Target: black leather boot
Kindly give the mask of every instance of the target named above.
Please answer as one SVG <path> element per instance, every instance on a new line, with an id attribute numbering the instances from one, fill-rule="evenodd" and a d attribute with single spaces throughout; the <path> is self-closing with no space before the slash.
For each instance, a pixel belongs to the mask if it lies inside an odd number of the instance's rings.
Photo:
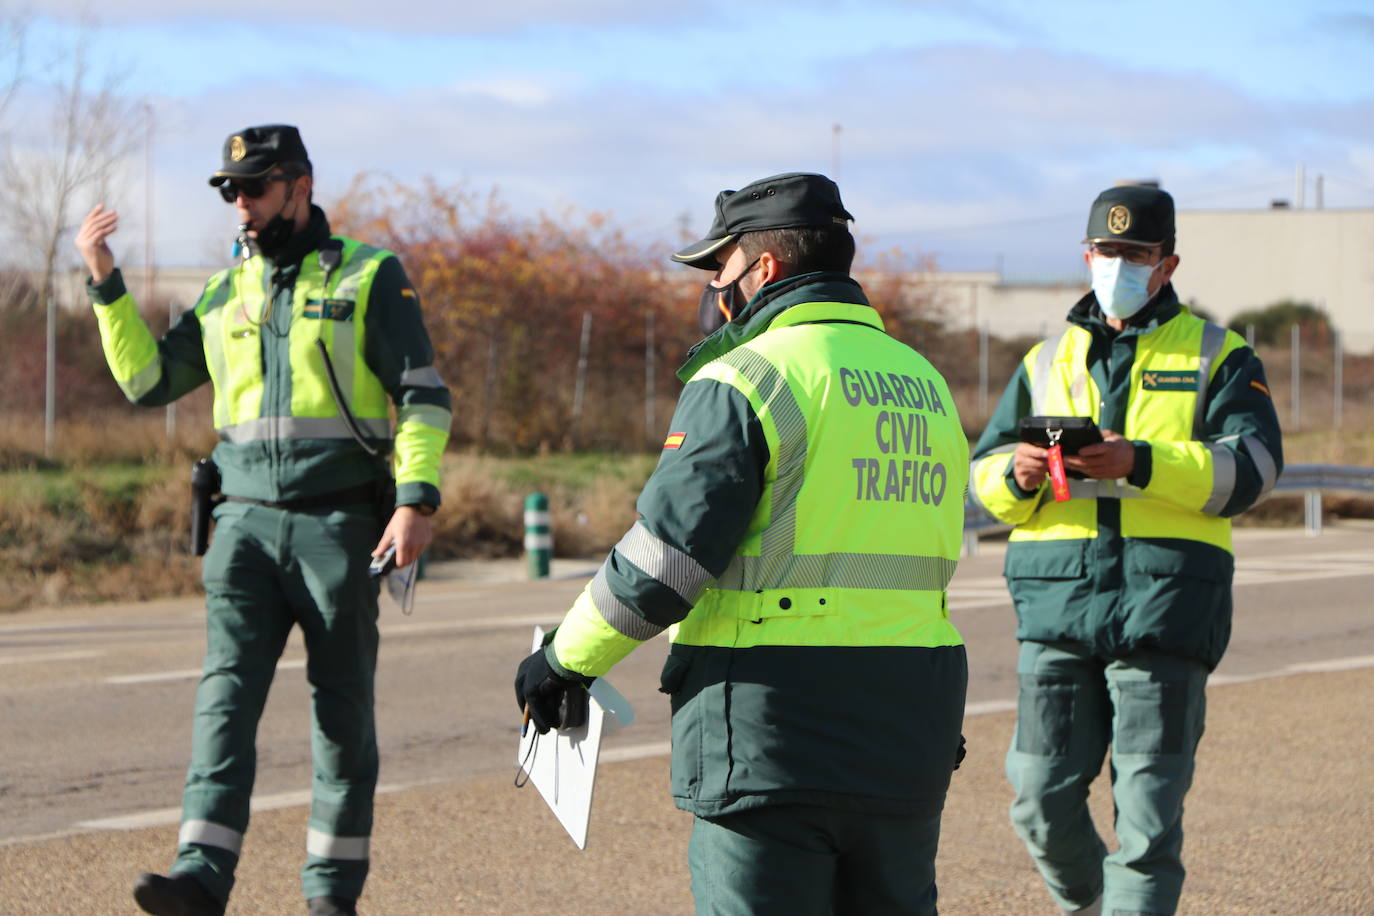
<path id="1" fill-rule="evenodd" d="M 136 902 L 144 912 L 158 916 L 223 916 L 226 906 L 216 900 L 195 878 L 188 874 L 174 874 L 169 877 L 145 872 L 136 882 L 133 888 L 133 895 Z"/>
<path id="2" fill-rule="evenodd" d="M 331 896 L 312 897 L 308 902 L 308 916 L 357 916 L 356 901 L 351 899 Z"/>

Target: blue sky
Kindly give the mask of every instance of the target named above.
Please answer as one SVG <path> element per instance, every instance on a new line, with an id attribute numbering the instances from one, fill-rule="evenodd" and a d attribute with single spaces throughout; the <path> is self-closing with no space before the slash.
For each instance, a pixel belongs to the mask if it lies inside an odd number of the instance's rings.
<path id="1" fill-rule="evenodd" d="M 1295 195 L 1295 167 L 1305 165 L 1309 205 L 1320 173 L 1327 206 L 1374 207 L 1374 2 L 1050 2 L 919 0 L 701 0 L 688 6 L 639 0 L 512 0 L 502 3 L 316 0 L 285 5 L 239 0 L 229 21 L 221 4 L 127 0 L 99 26 L 97 52 L 125 73 L 125 91 L 149 98 L 155 112 L 155 241 L 162 262 L 212 264 L 232 233 L 231 216 L 204 183 L 227 133 L 249 124 L 284 120 L 300 125 L 317 168 L 318 196 L 327 202 L 358 171 L 372 171 L 411 181 L 425 174 L 483 191 L 494 186 L 517 212 L 604 210 L 638 238 L 672 247 L 685 220 L 697 232 L 706 228 L 715 191 L 783 170 L 835 171 L 865 249 L 919 249 L 950 269 L 1004 269 L 1013 276 L 1074 274 L 1086 209 L 1095 193 L 1120 178 L 1159 177 L 1184 209 L 1255 207 Z M 36 48 L 70 40 L 81 3 L 46 0 L 31 14 Z M 142 158 L 123 188 L 129 258 L 141 257 Z"/>

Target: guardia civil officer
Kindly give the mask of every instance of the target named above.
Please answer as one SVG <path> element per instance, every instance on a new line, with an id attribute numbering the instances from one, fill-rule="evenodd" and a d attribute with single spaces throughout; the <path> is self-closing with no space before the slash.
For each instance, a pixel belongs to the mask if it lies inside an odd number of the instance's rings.
<path id="1" fill-rule="evenodd" d="M 1230 520 L 1272 488 L 1282 465 L 1280 432 L 1260 360 L 1239 336 L 1189 313 L 1170 282 L 1177 265 L 1173 199 L 1155 186 L 1118 186 L 1100 193 L 1090 209 L 1086 242 L 1093 289 L 1068 312 L 1069 327 L 1029 350 L 974 451 L 973 494 L 992 514 L 1014 526 L 1004 566 L 1018 617 L 1020 696 L 1018 723 L 1005 765 L 1016 795 L 1010 814 L 1056 902 L 1068 913 L 1173 914 L 1183 886 L 1182 812 L 1204 723 L 1204 684 L 1225 650 L 1231 629 L 1233 561 Z M 1018 420 L 1029 415 L 1092 417 L 1106 440 L 1063 461 L 1076 474 L 1063 501 L 1052 496 L 1046 448 L 1018 441 Z M 1110 748 L 1118 850 L 1108 855 L 1087 811 L 1088 790 Z"/>
<path id="2" fill-rule="evenodd" d="M 849 271 L 855 245 L 836 184 L 819 174 L 782 174 L 716 196 L 714 222 L 705 238 L 672 258 L 713 274 L 701 297 L 706 338 L 691 350 L 678 376 L 686 382 L 657 467 L 637 502 L 641 517 L 621 540 L 546 645 L 519 665 L 514 692 L 541 732 L 558 723 L 560 701 L 585 704 L 585 687 L 644 641 L 669 629 L 671 649 L 661 677 L 673 711 L 672 793 L 678 806 L 696 815 L 688 859 L 699 914 L 935 913 L 934 865 L 942 806 L 959 751 L 967 672 L 963 640 L 948 618 L 945 590 L 959 558 L 968 449 L 946 382 L 922 356 L 892 338 Z"/>
<path id="3" fill-rule="evenodd" d="M 90 292 L 111 372 L 131 402 L 150 407 L 167 404 L 208 381 L 213 384 L 214 423 L 221 440 L 213 452 L 227 500 L 216 511 L 217 527 L 203 567 L 207 604 L 207 655 L 199 688 L 177 854 L 168 877 L 145 873 L 133 889 L 143 910 L 157 914 L 216 914 L 224 912 L 248 821 L 255 766 L 255 732 L 278 659 L 293 625 L 303 630 L 312 695 L 314 783 L 302 883 L 311 914 L 352 914 L 366 879 L 378 759 L 373 714 L 373 684 L 378 645 L 378 584 L 367 575 L 370 559 L 394 545 L 398 564 L 410 564 L 432 539 L 429 516 L 439 504 L 439 464 L 450 426 L 450 397 L 436 370 L 416 293 L 394 254 L 332 233 L 323 210 L 312 204 L 312 166 L 296 127 L 269 125 L 243 129 L 225 140 L 222 165 L 209 182 L 238 213 L 243 260 L 210 278 L 198 303 L 160 340 L 153 338 L 130 297 L 105 240 L 117 227 L 117 214 L 98 205 L 86 218 L 76 242 L 91 272 Z M 318 342 L 322 342 L 340 392 L 336 398 Z M 394 435 L 388 416 L 392 402 L 397 412 Z"/>

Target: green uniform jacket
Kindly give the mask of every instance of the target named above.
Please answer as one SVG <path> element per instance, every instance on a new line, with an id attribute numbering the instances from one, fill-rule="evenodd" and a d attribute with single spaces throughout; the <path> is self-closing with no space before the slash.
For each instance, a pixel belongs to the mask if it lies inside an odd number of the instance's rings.
<path id="1" fill-rule="evenodd" d="M 289 335 L 294 322 L 345 324 L 362 313 L 362 358 L 376 382 L 368 382 L 361 367 L 342 381 L 346 391 L 359 392 L 374 405 L 389 397 L 396 407 L 395 459 L 396 505 L 439 505 L 439 464 L 451 422 L 451 398 L 433 366 L 433 350 L 422 319 L 418 298 L 397 257 L 344 239 L 358 264 L 365 257 L 378 261 L 362 306 L 339 298 L 302 302 L 293 292 L 304 265 L 318 275 L 319 250 L 332 236 L 323 210 L 313 206 L 308 227 L 292 236 L 285 251 L 264 265 L 263 296 L 247 310 L 261 308 L 268 316 L 261 326 L 245 324 L 231 336 L 259 344 L 260 362 L 251 367 L 261 375 L 261 403 L 249 407 L 261 432 L 239 438 L 223 432 L 214 452 L 225 494 L 271 502 L 300 499 L 351 488 L 381 478 L 385 470 L 342 430 L 326 386 L 315 384 L 310 395 L 315 414 L 330 418 L 329 435 L 285 434 L 293 413 L 293 374 L 299 379 L 304 359 L 323 377 L 323 362 L 314 351 L 292 354 Z M 197 307 L 183 313 L 178 323 L 160 340 L 154 342 L 117 270 L 100 285 L 90 287 L 110 367 L 132 402 L 151 407 L 168 404 L 211 379 L 202 324 L 218 306 L 216 297 L 244 267 L 238 265 L 211 278 Z M 393 447 L 384 410 L 380 420 L 361 424 L 373 446 L 385 451 Z M 335 353 L 336 365 L 348 364 Z M 329 339 L 352 339 L 335 334 Z"/>
<path id="2" fill-rule="evenodd" d="M 959 553 L 967 447 L 945 383 L 922 357 L 888 337 L 858 284 L 844 274 L 814 273 L 774 283 L 753 299 L 739 317 L 693 348 L 679 376 L 686 381 L 660 461 L 637 502 L 641 519 L 617 546 L 557 632 L 546 654 L 555 669 L 598 677 L 639 643 L 671 627 L 672 646 L 661 679 L 673 707 L 672 792 L 679 807 L 705 817 L 788 801 L 875 812 L 932 814 L 941 810 L 958 746 L 967 678 L 963 641 L 949 621 L 943 593 Z M 769 506 L 777 509 L 784 466 L 798 459 L 783 435 L 780 456 L 773 456 L 760 410 L 781 430 L 789 415 L 804 423 L 806 492 L 816 500 L 795 511 L 796 564 L 769 581 L 799 584 L 752 589 L 746 545 L 770 538 Z M 781 340 L 818 340 L 808 327 L 825 327 L 825 339 L 856 360 L 854 368 L 800 362 L 788 370 L 814 380 L 795 392 L 802 412 L 788 414 L 780 406 L 792 398 L 774 387 L 741 381 L 736 371 L 779 379 L 767 366 L 788 358 Z M 934 458 L 904 461 L 897 442 L 883 438 L 883 462 L 851 457 L 881 450 L 874 443 L 874 417 L 880 417 L 879 437 L 898 434 L 888 420 L 918 418 L 904 432 L 938 430 L 939 441 L 905 451 Z M 867 528 L 845 534 L 840 506 L 885 506 L 876 517 L 895 519 L 893 532 L 914 526 L 920 534 L 910 542 Z M 857 367 L 877 364 L 930 385 L 900 393 L 868 371 L 862 392 Z M 827 435 L 828 424 L 864 423 L 853 436 Z"/>
<path id="3" fill-rule="evenodd" d="M 1233 560 L 1228 519 L 1248 508 L 1272 487 L 1282 467 L 1281 433 L 1260 360 L 1239 337 L 1213 329 L 1214 339 L 1224 339 L 1223 357 L 1215 363 L 1193 416 L 1199 372 L 1151 374 L 1152 365 L 1135 365 L 1141 339 L 1195 337 L 1203 322 L 1181 306 L 1171 285 L 1165 287 L 1119 334 L 1106 324 L 1091 292 L 1068 315 L 1069 324 L 1088 331 L 1085 379 L 1080 367 L 1054 366 L 1057 377 L 1079 377 L 1074 389 L 1094 384 L 1101 401 L 1092 412 L 1100 427 L 1127 434 L 1135 444 L 1134 470 L 1118 492 L 1129 494 L 1144 512 L 1164 513 L 1177 537 L 1135 537 L 1122 535 L 1123 498 L 1096 498 L 1084 522 L 1096 531 L 1089 537 L 1042 528 L 1032 540 L 1011 540 L 1004 570 L 1016 606 L 1019 640 L 1077 642 L 1110 659 L 1146 648 L 1192 658 L 1214 668 L 1223 655 L 1231 632 Z M 1009 452 L 1019 440 L 1018 420 L 1034 413 L 1031 372 L 1038 350 L 1034 348 L 1010 381 L 993 417 L 974 449 L 973 495 L 998 516 L 1017 525 L 1028 525 L 1053 502 L 1046 483 L 1033 493 L 1020 489 L 1012 474 Z M 1127 418 L 1150 385 L 1161 409 L 1179 411 L 1179 418 L 1192 417 L 1194 435 L 1176 437 L 1198 443 L 1142 439 L 1132 435 Z M 1149 360 L 1189 358 L 1152 351 Z"/>

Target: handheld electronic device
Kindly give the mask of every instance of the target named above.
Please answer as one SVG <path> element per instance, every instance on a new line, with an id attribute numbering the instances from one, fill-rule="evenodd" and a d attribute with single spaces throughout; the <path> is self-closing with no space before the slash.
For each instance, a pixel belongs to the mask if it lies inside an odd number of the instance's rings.
<path id="1" fill-rule="evenodd" d="M 396 567 L 395 555 L 396 547 L 394 543 L 387 548 L 382 556 L 373 558 L 369 567 L 369 576 L 375 578 L 383 576 L 393 571 Z"/>
<path id="2" fill-rule="evenodd" d="M 1021 418 L 1019 425 L 1020 440 L 1044 448 L 1058 442 L 1064 455 L 1076 455 L 1081 448 L 1104 441 L 1101 432 L 1092 418 L 1071 416 L 1030 416 Z M 1050 431 L 1057 431 L 1058 435 L 1052 435 Z"/>

